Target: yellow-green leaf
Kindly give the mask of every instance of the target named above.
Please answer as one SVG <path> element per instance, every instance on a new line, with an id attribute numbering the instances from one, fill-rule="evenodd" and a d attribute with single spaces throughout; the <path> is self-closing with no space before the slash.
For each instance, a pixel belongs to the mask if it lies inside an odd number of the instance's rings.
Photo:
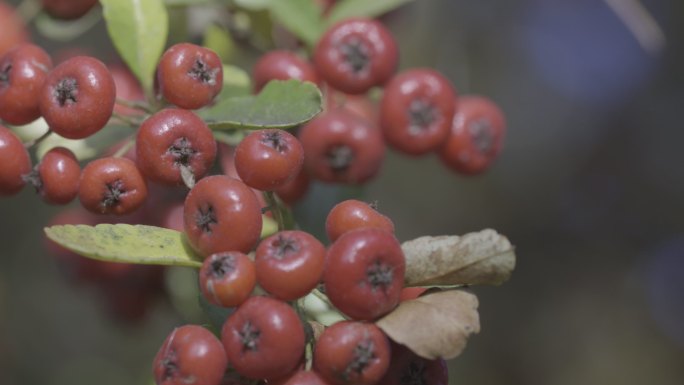
<path id="1" fill-rule="evenodd" d="M 327 23 L 332 24 L 345 19 L 356 17 L 374 18 L 399 7 L 413 0 L 346 0 L 342 1 L 338 1 L 331 11 Z"/>
<path id="2" fill-rule="evenodd" d="M 308 45 L 312 47 L 315 45 L 323 31 L 323 25 L 321 21 L 321 7 L 312 0 L 289 0 L 287 1 L 273 1 L 270 6 L 271 16 L 282 25 Z"/>

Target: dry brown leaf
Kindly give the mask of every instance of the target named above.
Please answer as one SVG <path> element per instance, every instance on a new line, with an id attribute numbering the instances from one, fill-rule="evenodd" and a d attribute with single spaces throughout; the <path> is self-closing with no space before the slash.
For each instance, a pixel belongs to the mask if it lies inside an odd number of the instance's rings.
<path id="1" fill-rule="evenodd" d="M 377 326 L 381 328 L 392 340 L 406 346 L 418 355 L 429 360 L 440 358 L 450 359 L 459 355 L 465 347 L 469 334 L 480 332 L 479 315 L 477 311 L 478 301 L 476 295 L 460 290 L 449 290 L 423 296 L 413 300 L 402 302 L 395 310 L 376 322 Z"/>
<path id="2" fill-rule="evenodd" d="M 406 263 L 405 286 L 429 286 L 475 284 L 487 284 L 498 285 L 507 280 L 514 269 L 516 260 L 514 249 L 506 237 L 491 229 L 486 229 L 479 232 L 471 233 L 461 236 L 440 236 L 434 237 L 426 236 L 402 243 L 402 248 L 406 257 Z"/>

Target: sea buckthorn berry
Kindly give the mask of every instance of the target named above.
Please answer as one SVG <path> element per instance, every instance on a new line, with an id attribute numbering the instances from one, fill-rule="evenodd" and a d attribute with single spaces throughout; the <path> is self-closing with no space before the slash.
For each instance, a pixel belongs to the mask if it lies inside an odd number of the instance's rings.
<path id="1" fill-rule="evenodd" d="M 322 243 L 307 232 L 296 231 L 281 231 L 261 241 L 256 250 L 255 259 L 257 281 L 262 288 L 277 298 L 288 301 L 302 297 L 307 294 L 318 285 L 322 277 L 326 250 Z"/>
<path id="2" fill-rule="evenodd" d="M 316 343 L 314 353 L 314 368 L 325 379 L 332 384 L 339 385 L 372 385 L 378 382 L 386 372 L 390 363 L 390 344 L 388 339 L 378 327 L 370 323 L 347 321 L 342 321 L 331 326 L 324 331 Z"/>
<path id="3" fill-rule="evenodd" d="M 283 185 L 294 178 L 301 169 L 304 159 L 304 154 L 301 143 L 291 134 L 286 131 L 278 129 L 267 129 L 252 132 L 240 142 L 235 151 L 235 168 L 241 180 L 250 187 L 265 191 L 272 191 Z"/>
<path id="4" fill-rule="evenodd" d="M 394 77 L 386 86 L 381 103 L 380 112 L 381 127 L 385 138 L 390 146 L 404 153 L 412 155 L 420 155 L 428 153 L 437 149 L 445 142 L 449 134 L 456 105 L 456 93 L 449 80 L 436 71 L 429 69 L 413 69 L 401 73 Z"/>
<path id="5" fill-rule="evenodd" d="M 274 189 L 279 198 L 288 205 L 292 205 L 301 200 L 306 194 L 310 185 L 310 179 L 308 173 L 302 168 L 298 174 L 294 178 L 278 188 Z"/>
<path id="6" fill-rule="evenodd" d="M 179 43 L 166 50 L 160 60 L 157 71 L 157 77 L 161 93 L 166 100 L 175 105 L 187 109 L 198 109 L 211 103 L 216 95 L 221 91 L 223 84 L 223 70 L 221 61 L 218 55 L 212 50 L 189 43 Z"/>
<path id="7" fill-rule="evenodd" d="M 21 125 L 29 123 L 40 117 L 38 98 L 43 85 L 52 66 L 51 57 L 41 48 L 31 44 L 23 44 L 9 51 L 5 56 L 0 58 L 0 118 L 10 124 Z"/>
<path id="8" fill-rule="evenodd" d="M 179 109 L 164 109 L 145 120 L 138 131 L 136 142 L 136 162 L 142 173 L 152 181 L 169 185 L 181 185 L 183 181 L 181 174 L 181 168 L 186 167 L 192 172 L 196 179 L 203 177 L 209 170 L 213 164 L 217 154 L 217 146 L 211 131 L 201 118 L 191 111 Z"/>
<path id="9" fill-rule="evenodd" d="M 15 10 L 12 6 L 3 1 L 0 4 L 0 24 L 2 33 L 0 33 L 0 57 L 17 45 L 29 41 L 30 36 L 26 26 L 22 18 Z"/>
<path id="10" fill-rule="evenodd" d="M 216 175 L 204 178 L 198 182 L 186 197 L 184 209 L 184 219 L 185 231 L 193 248 L 203 255 L 208 256 L 215 253 L 230 251 L 248 252 L 259 240 L 262 224 L 261 207 L 253 191 L 241 181 L 227 176 Z"/>
<path id="11" fill-rule="evenodd" d="M 405 270 L 405 258 L 400 245 L 392 233 L 377 228 L 363 228 L 350 231 L 339 237 L 329 248 L 327 252 L 323 279 L 326 293 L 333 305 L 346 315 L 358 320 L 372 320 L 384 315 L 396 307 L 403 285 Z"/>
<path id="12" fill-rule="evenodd" d="M 312 65 L 292 52 L 284 50 L 275 50 L 267 53 L 258 60 L 254 66 L 253 75 L 255 92 L 259 92 L 270 80 L 284 80 L 293 79 L 318 83 L 318 76 Z"/>
<path id="13" fill-rule="evenodd" d="M 210 302 L 215 305 L 223 307 L 234 307 L 239 305 L 247 299 L 256 285 L 256 275 L 254 263 L 244 254 L 240 252 L 224 252 L 213 254 L 206 258 L 200 270 L 199 276 L 200 280 L 200 288 L 205 298 Z"/>
<path id="14" fill-rule="evenodd" d="M 475 96 L 461 97 L 454 117 L 449 136 L 439 151 L 440 160 L 449 168 L 457 172 L 467 175 L 474 175 L 484 172 L 493 162 L 501 150 L 506 128 L 505 118 L 502 112 L 493 102 L 486 98 Z"/>
<path id="15" fill-rule="evenodd" d="M 79 198 L 83 207 L 94 213 L 121 215 L 131 213 L 143 205 L 147 196 L 147 186 L 144 178 L 133 161 L 125 158 L 108 157 L 95 160 L 89 163 L 82 171 L 79 189 Z"/>
<path id="16" fill-rule="evenodd" d="M 304 329 L 296 312 L 286 303 L 276 299 L 259 296 L 248 298 L 228 319 L 222 327 L 221 339 L 232 367 L 243 376 L 253 379 L 265 379 L 269 380 L 283 377 L 297 368 L 303 356 L 305 344 L 305 336 Z"/>
<path id="17" fill-rule="evenodd" d="M 23 188 L 26 183 L 23 176 L 31 172 L 31 160 L 27 151 L 20 139 L 9 129 L 0 125 L 0 196 L 7 196 L 16 194 Z"/>
<path id="18" fill-rule="evenodd" d="M 448 385 L 448 369 L 446 363 L 443 359 L 429 360 L 423 358 L 417 355 L 405 346 L 395 343 L 391 343 L 391 356 L 390 365 L 385 375 L 376 385 L 408 385 L 412 384 L 427 385 Z"/>
<path id="19" fill-rule="evenodd" d="M 193 325 L 186 325 L 175 329 L 166 339 L 155 357 L 153 368 L 156 385 L 220 385 L 228 364 L 225 352 L 221 343 L 211 332 L 201 326 Z"/>
<path id="20" fill-rule="evenodd" d="M 304 149 L 305 155 L 304 165 L 308 173 L 316 179 L 326 182 L 361 184 L 373 178 L 379 171 L 384 160 L 385 146 L 380 130 L 367 121 L 341 109 L 337 109 L 325 113 L 317 117 L 303 127 L 299 133 L 299 138 Z"/>
<path id="21" fill-rule="evenodd" d="M 391 34 L 380 22 L 369 19 L 349 19 L 336 24 L 327 31 L 318 42 L 314 52 L 314 61 L 316 68 L 323 79 L 336 89 L 351 94 L 357 94 L 364 93 L 372 87 L 382 85 L 392 76 L 396 69 L 398 61 L 398 51 L 395 41 Z"/>
<path id="22" fill-rule="evenodd" d="M 114 81 L 106 66 L 95 58 L 83 56 L 77 56 L 66 61 L 55 67 L 49 74 L 40 93 L 40 111 L 51 129 L 56 133 L 66 138 L 73 139 L 85 138 L 97 132 L 106 125 L 112 114 L 114 106 L 116 93 Z"/>
<path id="23" fill-rule="evenodd" d="M 80 18 L 90 11 L 98 2 L 98 0 L 42 0 L 42 4 L 43 10 L 53 17 L 59 19 L 70 20 Z"/>
<path id="24" fill-rule="evenodd" d="M 333 242 L 346 232 L 359 228 L 379 228 L 394 233 L 394 225 L 390 218 L 386 217 L 378 211 L 375 205 L 353 199 L 341 202 L 334 206 L 329 213 L 326 219 L 326 232 L 331 242 Z"/>
<path id="25" fill-rule="evenodd" d="M 61 147 L 57 147 L 48 151 L 44 156 L 41 161 L 25 179 L 33 185 L 36 191 L 46 203 L 61 205 L 69 203 L 75 198 L 79 190 L 79 183 L 81 172 L 80 166 L 74 154 L 68 149 Z"/>

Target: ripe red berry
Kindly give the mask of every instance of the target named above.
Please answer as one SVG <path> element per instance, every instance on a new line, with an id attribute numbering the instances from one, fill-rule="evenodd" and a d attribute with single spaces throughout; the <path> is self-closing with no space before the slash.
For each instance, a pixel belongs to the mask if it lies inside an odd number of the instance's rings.
<path id="1" fill-rule="evenodd" d="M 288 301 L 302 297 L 307 294 L 318 285 L 322 277 L 326 250 L 322 243 L 307 232 L 296 231 L 282 231 L 262 240 L 256 250 L 255 259 L 257 281 L 262 288 L 277 298 Z"/>
<path id="2" fill-rule="evenodd" d="M 280 379 L 277 381 L 273 381 L 274 385 L 331 385 L 322 378 L 319 374 L 314 371 L 299 370 L 290 376 L 284 379 Z"/>
<path id="3" fill-rule="evenodd" d="M 61 147 L 57 147 L 48 151 L 43 157 L 41 161 L 30 174 L 24 177 L 34 186 L 36 191 L 46 203 L 61 205 L 69 203 L 75 198 L 79 190 L 79 182 L 81 174 L 81 168 L 74 154 L 68 149 Z"/>
<path id="4" fill-rule="evenodd" d="M 136 162 L 142 173 L 151 180 L 168 185 L 181 185 L 183 182 L 181 174 L 181 168 L 186 166 L 192 172 L 196 179 L 203 177 L 209 170 L 213 164 L 216 157 L 217 146 L 211 131 L 201 118 L 191 111 L 178 109 L 164 109 L 145 120 L 138 131 L 136 143 Z"/>
<path id="5" fill-rule="evenodd" d="M 390 344 L 388 339 L 378 327 L 370 323 L 343 321 L 335 324 L 325 330 L 316 343 L 314 354 L 314 368 L 325 379 L 332 384 L 339 385 L 374 385 L 386 373 L 390 362 Z"/>
<path id="6" fill-rule="evenodd" d="M 166 50 L 160 59 L 157 70 L 157 77 L 161 93 L 166 100 L 175 105 L 187 109 L 197 109 L 209 104 L 221 90 L 223 85 L 223 70 L 221 60 L 215 52 L 207 48 L 188 43 L 179 43 Z"/>
<path id="7" fill-rule="evenodd" d="M 275 192 L 282 201 L 289 205 L 293 205 L 304 197 L 309 189 L 310 181 L 308 173 L 302 168 L 298 174 L 292 179 L 280 187 L 275 189 Z"/>
<path id="8" fill-rule="evenodd" d="M 502 112 L 493 102 L 483 97 L 471 96 L 461 98 L 452 124 L 450 134 L 446 141 L 439 150 L 439 155 L 441 162 L 454 171 L 467 175 L 474 175 L 484 172 L 493 162 L 501 150 L 506 128 L 505 118 Z"/>
<path id="9" fill-rule="evenodd" d="M 283 80 L 294 79 L 316 83 L 319 81 L 318 76 L 312 65 L 292 52 L 284 50 L 275 50 L 267 53 L 260 58 L 256 63 L 253 70 L 254 86 L 255 92 L 259 92 L 270 80 Z"/>
<path id="10" fill-rule="evenodd" d="M 80 18 L 90 11 L 98 2 L 97 0 L 42 0 L 42 6 L 45 11 L 53 17 L 59 19 L 70 20 Z"/>
<path id="11" fill-rule="evenodd" d="M 396 69 L 398 61 L 398 50 L 392 34 L 379 22 L 371 19 L 350 19 L 337 23 L 326 32 L 319 41 L 314 52 L 314 60 L 316 68 L 324 80 L 338 90 L 351 94 L 357 94 L 364 93 L 372 87 L 384 84 L 392 75 Z"/>
<path id="12" fill-rule="evenodd" d="M 390 145 L 401 152 L 412 155 L 422 155 L 435 150 L 441 146 L 448 137 L 456 105 L 456 94 L 448 79 L 432 69 L 413 69 L 401 73 L 392 79 L 385 88 L 380 109 L 380 117 L 382 130 L 385 138 Z"/>
<path id="13" fill-rule="evenodd" d="M 284 376 L 293 371 L 299 364 L 304 352 L 305 340 L 304 329 L 296 312 L 287 303 L 271 298 L 259 296 L 251 297 L 240 306 L 227 320 L 222 328 L 221 339 L 232 367 L 243 376 L 254 379 L 276 379 Z"/>
<path id="14" fill-rule="evenodd" d="M 400 299 L 401 302 L 410 300 L 418 298 L 421 295 L 425 292 L 426 292 L 428 288 L 424 287 L 405 287 L 401 290 Z"/>
<path id="15" fill-rule="evenodd" d="M 6 196 L 13 195 L 19 192 L 26 183 L 23 176 L 31 172 L 31 160 L 28 153 L 20 139 L 10 130 L 0 124 L 0 196 Z"/>
<path id="16" fill-rule="evenodd" d="M 125 158 L 108 157 L 95 160 L 89 163 L 82 171 L 79 189 L 79 198 L 83 207 L 94 213 L 121 215 L 131 213 L 143 205 L 147 196 L 147 186 L 145 180 L 133 161 Z"/>
<path id="17" fill-rule="evenodd" d="M 299 133 L 299 138 L 306 154 L 304 164 L 307 171 L 315 178 L 325 182 L 332 182 L 356 184 L 361 184 L 373 178 L 379 171 L 383 161 L 385 152 L 385 147 L 381 132 L 367 121 L 340 109 L 325 112 L 303 127 Z"/>
<path id="18" fill-rule="evenodd" d="M 373 320 L 391 311 L 398 303 L 404 279 L 405 269 L 405 258 L 400 245 L 392 233 L 377 228 L 363 228 L 350 231 L 339 237 L 329 248 L 327 252 L 323 279 L 325 286 L 325 291 L 330 300 L 340 311 L 354 319 L 361 320 Z"/>
<path id="19" fill-rule="evenodd" d="M 331 242 L 335 241 L 343 234 L 349 231 L 360 228 L 379 228 L 394 233 L 394 225 L 391 219 L 380 213 L 374 205 L 364 202 L 352 199 L 341 202 L 332 208 L 326 219 L 326 232 Z"/>
<path id="20" fill-rule="evenodd" d="M 52 66 L 51 58 L 44 50 L 37 46 L 30 44 L 23 44 L 9 51 L 5 56 L 0 58 L 0 118 L 10 124 L 21 125 L 29 123 L 40 117 L 38 98 L 42 87 Z"/>
<path id="21" fill-rule="evenodd" d="M 405 385 L 409 384 L 432 385 L 448 385 L 448 371 L 446 363 L 443 359 L 429 360 L 423 358 L 417 355 L 405 346 L 395 343 L 391 343 L 391 356 L 390 365 L 386 373 L 376 385 Z"/>
<path id="22" fill-rule="evenodd" d="M 198 182 L 188 195 L 185 201 L 184 217 L 185 231 L 193 248 L 205 256 L 220 252 L 231 251 L 248 252 L 257 242 L 260 236 L 262 224 L 261 208 L 255 195 L 251 189 L 242 182 L 231 177 L 218 175 L 206 177 Z"/>
<path id="23" fill-rule="evenodd" d="M 267 129 L 252 132 L 240 142 L 235 151 L 235 168 L 241 180 L 250 187 L 265 191 L 273 191 L 294 178 L 300 172 L 304 159 L 304 154 L 301 143 L 291 134 L 286 131 L 278 129 Z"/>
<path id="24" fill-rule="evenodd" d="M 17 45 L 29 41 L 30 36 L 26 26 L 22 18 L 15 10 L 12 6 L 3 1 L 4 2 L 0 2 L 0 26 L 2 26 L 0 37 L 0 57 Z"/>
<path id="25" fill-rule="evenodd" d="M 40 95 L 40 111 L 51 129 L 56 133 L 66 138 L 73 139 L 79 139 L 88 137 L 98 131 L 106 125 L 112 114 L 114 106 L 116 93 L 114 81 L 106 66 L 94 57 L 77 56 L 60 64 L 51 71 L 43 86 Z"/>
<path id="26" fill-rule="evenodd" d="M 206 258 L 199 272 L 200 288 L 205 298 L 214 305 L 224 307 L 236 307 L 245 301 L 249 296 L 253 290 L 256 284 L 256 273 L 254 264 L 245 254 L 238 252 L 224 252 L 215 254 Z"/>
<path id="27" fill-rule="evenodd" d="M 225 352 L 221 343 L 211 332 L 201 326 L 191 325 L 186 325 L 175 329 L 166 339 L 154 359 L 154 377 L 157 385 L 220 385 L 228 364 Z"/>

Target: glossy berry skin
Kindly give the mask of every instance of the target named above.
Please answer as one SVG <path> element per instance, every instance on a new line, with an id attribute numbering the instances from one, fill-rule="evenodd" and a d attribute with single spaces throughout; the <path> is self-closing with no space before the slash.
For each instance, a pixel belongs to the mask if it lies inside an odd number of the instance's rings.
<path id="1" fill-rule="evenodd" d="M 339 203 L 331 209 L 326 219 L 326 232 L 331 242 L 335 241 L 343 234 L 349 231 L 360 228 L 377 228 L 385 230 L 394 234 L 394 225 L 390 218 L 383 215 L 371 204 L 356 200 L 351 199 Z"/>
<path id="2" fill-rule="evenodd" d="M 306 232 L 294 230 L 295 231 L 281 231 L 261 241 L 256 250 L 255 259 L 257 281 L 262 288 L 277 298 L 287 301 L 294 300 L 307 294 L 318 285 L 322 276 L 326 250 L 322 243 Z"/>
<path id="3" fill-rule="evenodd" d="M 220 385 L 228 364 L 225 352 L 221 343 L 211 332 L 201 326 L 193 325 L 186 325 L 175 329 L 166 339 L 155 357 L 153 366 L 156 385 Z"/>
<path id="4" fill-rule="evenodd" d="M 211 303 L 217 306 L 224 307 L 236 307 L 245 301 L 250 295 L 256 284 L 256 273 L 254 264 L 245 254 L 238 252 L 223 252 L 214 254 L 206 258 L 199 272 L 200 284 L 200 288 L 205 298 Z"/>
<path id="5" fill-rule="evenodd" d="M 429 360 L 423 358 L 417 355 L 405 346 L 395 343 L 391 343 L 391 356 L 390 365 L 385 375 L 376 385 L 448 385 L 448 371 L 446 363 L 443 359 Z"/>
<path id="6" fill-rule="evenodd" d="M 235 168 L 241 180 L 250 187 L 265 191 L 273 191 L 291 180 L 300 172 L 304 159 L 304 153 L 301 143 L 291 134 L 281 129 L 267 129 L 252 132 L 240 142 L 235 151 Z"/>
<path id="7" fill-rule="evenodd" d="M 390 32 L 379 22 L 374 20 L 357 18 L 345 20 L 334 25 L 321 37 L 314 51 L 314 63 L 321 77 L 333 87 L 341 91 L 351 94 L 357 94 L 364 93 L 374 86 L 382 85 L 392 76 L 396 69 L 399 55 L 396 43 Z"/>
<path id="8" fill-rule="evenodd" d="M 133 161 L 125 158 L 108 157 L 95 160 L 89 163 L 82 171 L 79 189 L 79 199 L 83 207 L 92 212 L 100 214 L 108 214 L 121 215 L 132 213 L 144 204 L 148 192 L 146 182 L 144 178 Z"/>
<path id="9" fill-rule="evenodd" d="M 0 24 L 2 33 L 0 33 L 0 57 L 19 44 L 24 43 L 29 41 L 30 36 L 26 26 L 22 18 L 15 10 L 12 6 L 3 1 L 0 4 Z"/>
<path id="10" fill-rule="evenodd" d="M 48 76 L 40 93 L 39 105 L 41 113 L 52 130 L 60 136 L 71 139 L 80 139 L 85 138 L 97 132 L 105 126 L 112 114 L 116 95 L 115 84 L 113 78 L 104 64 L 95 58 L 83 56 L 76 56 L 56 66 Z"/>
<path id="11" fill-rule="evenodd" d="M 156 113 L 144 121 L 137 133 L 136 146 L 136 161 L 142 173 L 152 181 L 168 185 L 181 185 L 183 182 L 181 174 L 181 168 L 186 167 L 191 170 L 196 179 L 200 179 L 209 171 L 215 160 L 217 152 L 217 146 L 211 131 L 201 118 L 191 111 L 178 109 L 165 109 Z"/>
<path id="12" fill-rule="evenodd" d="M 160 59 L 157 70 L 157 77 L 161 93 L 166 100 L 179 107 L 186 109 L 198 109 L 211 103 L 216 95 L 221 91 L 223 84 L 223 70 L 221 61 L 217 54 L 212 50 L 189 43 L 179 43 L 166 50 Z"/>
<path id="13" fill-rule="evenodd" d="M 506 129 L 505 119 L 503 113 L 493 102 L 486 98 L 475 96 L 461 97 L 456 113 L 454 116 L 449 137 L 439 150 L 439 157 L 443 164 L 456 172 L 467 175 L 475 175 L 486 171 L 497 157 L 501 150 Z"/>
<path id="14" fill-rule="evenodd" d="M 310 185 L 310 177 L 303 167 L 298 174 L 292 179 L 274 190 L 281 200 L 288 205 L 293 205 L 302 199 L 306 194 Z"/>
<path id="15" fill-rule="evenodd" d="M 81 173 L 81 168 L 74 154 L 68 149 L 61 147 L 57 147 L 50 150 L 45 154 L 40 163 L 32 173 L 29 179 L 34 186 L 37 192 L 45 202 L 52 204 L 60 205 L 69 203 L 77 196 L 79 189 L 79 184 Z"/>
<path id="16" fill-rule="evenodd" d="M 222 327 L 221 339 L 232 367 L 243 376 L 254 379 L 276 379 L 284 376 L 293 371 L 299 364 L 304 352 L 305 342 L 305 333 L 300 320 L 295 311 L 287 303 L 268 297 L 257 296 L 248 298 L 228 319 Z"/>
<path id="17" fill-rule="evenodd" d="M 336 308 L 353 319 L 360 320 L 373 320 L 386 314 L 397 306 L 403 285 L 405 270 L 405 258 L 400 245 L 393 234 L 381 229 L 371 228 L 353 230 L 342 235 L 330 246 L 327 252 L 323 279 L 327 296 Z"/>
<path id="18" fill-rule="evenodd" d="M 97 0 L 42 0 L 42 6 L 45 11 L 53 17 L 58 19 L 69 20 L 80 18 L 90 11 L 98 2 Z"/>
<path id="19" fill-rule="evenodd" d="M 446 140 L 449 134 L 457 100 L 456 93 L 449 80 L 433 69 L 412 69 L 399 74 L 390 81 L 385 88 L 380 107 L 380 113 L 381 127 L 385 138 L 390 146 L 406 154 L 413 155 L 422 155 L 438 149 Z"/>
<path id="20" fill-rule="evenodd" d="M 31 172 L 31 160 L 28 153 L 20 139 L 10 130 L 0 124 L 0 166 L 0 196 L 9 196 L 17 193 L 23 188 L 26 183 L 23 176 Z"/>
<path id="21" fill-rule="evenodd" d="M 23 44 L 9 51 L 4 57 L 0 57 L 0 118 L 6 122 L 15 125 L 22 125 L 27 124 L 40 117 L 38 98 L 42 87 L 52 66 L 51 58 L 42 48 L 31 44 Z"/>
<path id="22" fill-rule="evenodd" d="M 347 321 L 342 321 L 331 326 L 324 331 L 316 343 L 314 354 L 314 368 L 325 379 L 332 384 L 339 385 L 373 385 L 385 374 L 389 366 L 390 356 L 390 344 L 388 339 L 378 327 L 371 323 Z"/>
<path id="23" fill-rule="evenodd" d="M 204 178 L 198 182 L 185 199 L 184 220 L 185 231 L 193 248 L 202 255 L 207 256 L 216 253 L 228 251 L 235 251 L 248 252 L 259 240 L 262 224 L 261 207 L 253 191 L 241 181 L 227 176 L 216 175 Z"/>
<path id="24" fill-rule="evenodd" d="M 264 55 L 255 63 L 253 71 L 254 88 L 257 93 L 271 80 L 285 80 L 294 79 L 302 81 L 307 81 L 315 83 L 319 82 L 318 76 L 313 66 L 308 62 L 292 52 L 284 50 L 277 50 L 268 52 Z"/>
<path id="25" fill-rule="evenodd" d="M 385 153 L 385 145 L 380 131 L 365 120 L 340 109 L 335 109 L 327 112 L 314 119 L 302 128 L 298 135 L 306 154 L 304 164 L 307 171 L 313 178 L 326 182 L 332 182 L 354 184 L 362 184 L 375 176 L 381 168 Z"/>

